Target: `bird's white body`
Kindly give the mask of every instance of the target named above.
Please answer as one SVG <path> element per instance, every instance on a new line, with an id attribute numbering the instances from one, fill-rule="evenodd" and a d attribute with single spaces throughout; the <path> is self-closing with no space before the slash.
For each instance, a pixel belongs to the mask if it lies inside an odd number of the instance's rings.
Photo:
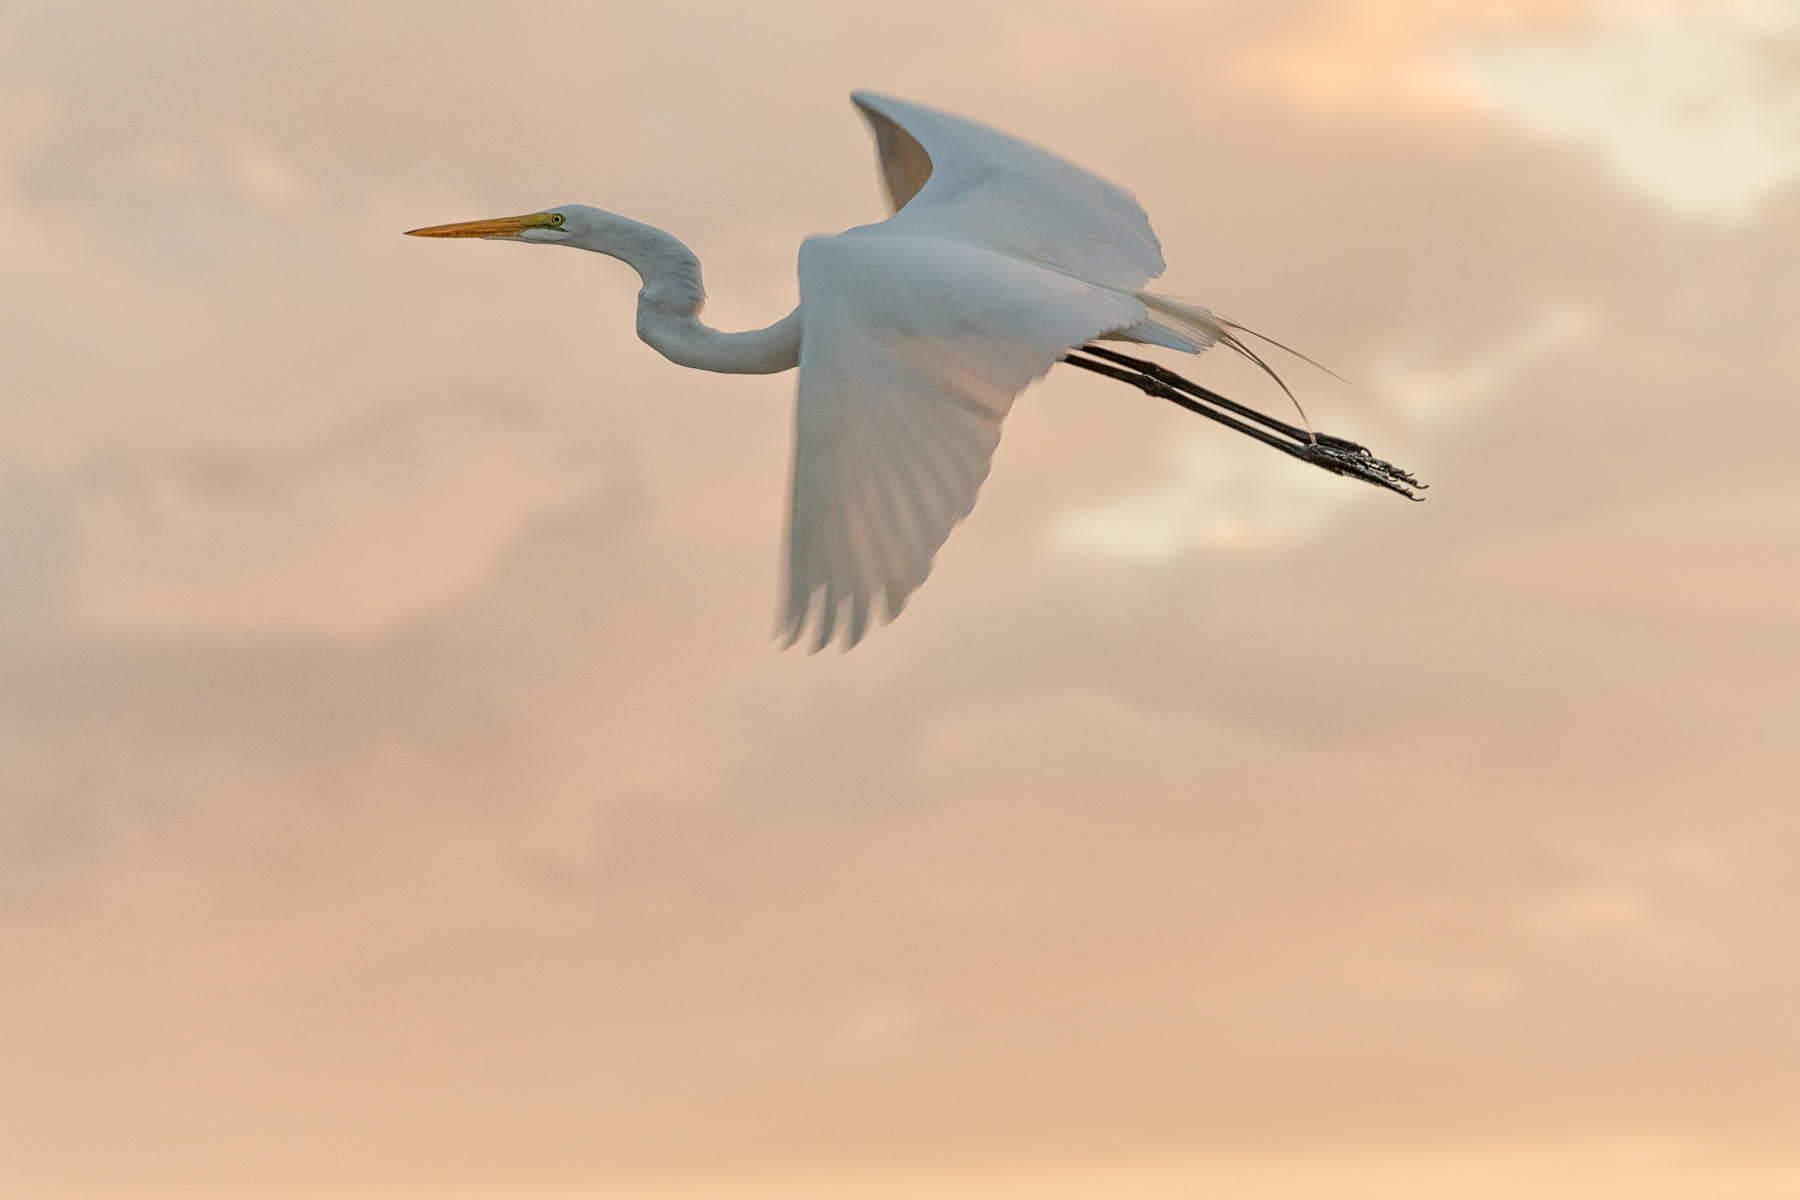
<path id="1" fill-rule="evenodd" d="M 852 98 L 875 132 L 884 180 L 895 210 L 886 220 L 802 243 L 798 259 L 800 306 L 765 330 L 723 334 L 700 321 L 704 295 L 698 260 L 678 239 L 656 228 L 577 204 L 531 216 L 420 230 L 427 236 L 488 236 L 575 246 L 621 258 L 643 277 L 636 327 L 643 340 L 677 364 L 718 372 L 765 373 L 799 367 L 787 582 L 782 631 L 790 644 L 813 628 L 813 649 L 843 633 L 846 647 L 862 639 L 872 619 L 892 619 L 924 580 L 953 526 L 971 511 L 1014 397 L 1071 350 L 1100 337 L 1197 352 L 1231 336 L 1232 325 L 1206 311 L 1140 290 L 1165 268 L 1159 244 L 1142 209 L 1129 193 L 1063 159 L 971 121 L 871 93 Z"/>

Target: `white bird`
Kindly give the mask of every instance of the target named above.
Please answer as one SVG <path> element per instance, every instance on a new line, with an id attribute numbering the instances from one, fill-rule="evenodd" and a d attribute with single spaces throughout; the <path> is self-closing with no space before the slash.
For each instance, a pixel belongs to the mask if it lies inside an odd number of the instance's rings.
<path id="1" fill-rule="evenodd" d="M 1403 492 L 1416 481 L 1352 443 L 1273 421 L 1152 364 L 1088 345 L 1094 338 L 1142 343 L 1195 354 L 1221 341 L 1260 363 L 1235 334 L 1247 331 L 1210 311 L 1143 290 L 1165 267 L 1157 237 L 1133 195 L 1062 158 L 964 118 L 860 91 L 851 98 L 873 129 L 893 215 L 880 222 L 802 241 L 798 256 L 800 306 L 765 329 L 732 333 L 712 329 L 699 319 L 705 297 L 698 260 L 685 244 L 660 229 L 597 208 L 570 204 L 526 215 L 414 229 L 411 236 L 502 239 L 579 248 L 621 259 L 642 277 L 635 324 L 640 338 L 674 363 L 713 372 L 759 374 L 799 368 L 786 595 L 780 632 L 787 646 L 804 636 L 816 611 L 815 651 L 844 631 L 846 649 L 862 639 L 873 616 L 891 620 L 928 576 L 936 553 L 974 504 L 1015 396 L 1060 360 L 1114 376 L 1321 466 Z M 1276 431 L 1278 438 L 1223 414 L 1220 407 Z"/>

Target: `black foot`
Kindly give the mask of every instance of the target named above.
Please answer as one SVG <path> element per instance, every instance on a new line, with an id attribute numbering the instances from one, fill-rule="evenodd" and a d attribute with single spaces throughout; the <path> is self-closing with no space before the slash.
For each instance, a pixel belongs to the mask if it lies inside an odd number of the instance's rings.
<path id="1" fill-rule="evenodd" d="M 1321 433 L 1314 442 L 1299 446 L 1301 459 L 1333 473 L 1358 479 L 1397 493 L 1415 501 L 1424 500 L 1413 489 L 1426 490 L 1430 487 L 1423 483 L 1410 473 L 1374 456 L 1365 447 Z"/>

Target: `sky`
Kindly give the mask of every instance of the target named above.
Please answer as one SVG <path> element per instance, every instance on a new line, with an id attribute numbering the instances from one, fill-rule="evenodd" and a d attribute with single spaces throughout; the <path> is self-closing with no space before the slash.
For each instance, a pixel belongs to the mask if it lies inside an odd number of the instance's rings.
<path id="1" fill-rule="evenodd" d="M 1794 677 L 1800 666 L 1800 341 L 1800 5 L 1790 0 L 1005 0 L 913 3 L 145 4 L 0 4 L 0 863 L 0 1192 L 27 1200 L 700 1200 L 713 1197 L 1780 1198 L 1800 1196 L 1800 896 Z M 1068 155 L 1141 197 L 1172 265 L 1160 284 L 1293 345 L 1345 377 L 1286 369 L 1318 427 L 1365 442 L 1434 485 L 1422 505 L 1305 468 L 1109 381 L 1060 368 L 1018 401 L 980 502 L 901 619 L 846 655 L 774 647 L 793 377 L 715 377 L 677 369 L 634 339 L 630 271 L 589 254 L 399 237 L 418 226 L 587 202 L 670 228 L 703 258 L 715 326 L 763 326 L 794 305 L 797 243 L 883 215 L 870 138 L 846 98 L 864 86 L 965 114 Z M 1172 366 L 1265 409 L 1281 399 L 1245 365 L 1214 356 Z"/>

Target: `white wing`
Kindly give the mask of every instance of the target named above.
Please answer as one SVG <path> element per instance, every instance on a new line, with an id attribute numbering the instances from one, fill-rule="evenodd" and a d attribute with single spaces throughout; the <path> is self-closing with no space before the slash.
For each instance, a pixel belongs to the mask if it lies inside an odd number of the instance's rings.
<path id="1" fill-rule="evenodd" d="M 896 212 L 883 226 L 895 232 L 937 237 L 991 248 L 1119 288 L 1133 291 L 1165 270 L 1160 245 L 1141 206 L 1130 193 L 1051 153 L 974 122 L 942 112 L 871 93 L 858 91 L 851 97 L 875 132 L 884 178 Z"/>
<path id="2" fill-rule="evenodd" d="M 971 511 L 1014 397 L 1073 347 L 1108 333 L 1192 351 L 1211 343 L 1205 318 L 1136 291 L 1164 269 L 1159 243 L 1131 194 L 1042 149 L 960 117 L 860 91 L 851 97 L 875 132 L 884 178 L 896 211 L 887 221 L 803 244 L 799 262 L 802 322 L 794 487 L 789 527 L 789 575 L 783 632 L 791 645 L 819 613 L 814 650 L 830 642 L 843 623 L 847 645 L 855 645 L 877 613 L 891 619 L 925 578 L 953 526 Z"/>
<path id="3" fill-rule="evenodd" d="M 845 618 L 848 646 L 859 641 L 882 601 L 890 620 L 929 573 L 934 555 L 974 503 L 1014 397 L 1075 345 L 1144 320 L 1146 306 L 1133 294 L 1094 284 L 993 250 L 936 237 L 906 235 L 891 222 L 803 243 L 799 257 L 802 322 L 794 484 L 789 526 L 789 578 L 783 632 L 789 645 L 802 636 L 821 592 L 815 650 L 829 643 Z"/>

